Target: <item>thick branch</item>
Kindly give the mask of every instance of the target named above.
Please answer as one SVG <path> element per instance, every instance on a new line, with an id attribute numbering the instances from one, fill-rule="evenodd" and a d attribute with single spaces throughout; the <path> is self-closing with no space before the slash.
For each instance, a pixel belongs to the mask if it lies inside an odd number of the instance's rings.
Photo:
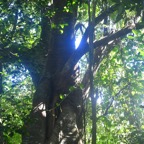
<path id="1" fill-rule="evenodd" d="M 107 55 L 111 52 L 111 50 L 115 48 L 115 47 L 119 42 L 119 40 L 116 40 L 114 41 L 110 44 L 107 45 L 107 47 L 102 47 L 98 49 L 95 50 L 94 61 L 94 69 L 93 72 L 95 76 L 100 66 L 101 62 L 105 57 Z M 89 76 L 89 72 L 88 69 L 85 73 L 84 77 L 83 78 L 82 83 L 85 89 L 84 90 L 85 93 L 89 87 L 89 78 L 90 80 Z"/>
<path id="2" fill-rule="evenodd" d="M 134 26 L 129 26 L 125 28 L 124 28 L 113 34 L 109 35 L 106 37 L 105 37 L 102 39 L 94 42 L 94 48 L 97 48 L 98 50 L 102 48 L 100 47 L 103 46 L 107 45 L 110 41 L 123 37 L 127 34 L 133 31 L 131 30 L 135 28 L 138 29 L 140 29 L 144 27 L 144 24 L 140 23 L 139 23 Z M 76 50 L 75 51 L 71 57 L 70 58 L 65 65 L 65 67 L 63 69 L 62 73 L 64 73 L 72 69 L 80 59 L 82 56 L 88 52 L 88 43 L 85 43 L 85 44 L 78 46 L 80 47 Z"/>
<path id="3" fill-rule="evenodd" d="M 116 4 L 112 6 L 106 10 L 97 17 L 95 19 L 95 25 L 96 25 L 101 21 L 112 13 L 117 10 L 120 5 L 118 4 Z"/>
<path id="4" fill-rule="evenodd" d="M 45 11 L 42 10 L 42 14 L 41 27 L 41 33 L 40 40 L 41 38 L 41 43 L 47 45 L 48 47 L 51 39 L 50 34 L 51 33 L 50 30 L 50 19 L 48 18 L 49 17 L 44 15 Z"/>
<path id="5" fill-rule="evenodd" d="M 112 13 L 117 10 L 117 9 L 119 5 L 117 4 L 114 5 L 103 12 L 97 17 L 95 19 L 95 26 L 98 24 L 104 19 Z M 81 41 L 79 46 L 78 49 L 80 49 L 80 48 L 85 46 L 86 44 L 87 46 L 87 40 L 89 32 L 89 27 L 88 25 L 87 29 L 86 29 Z"/>

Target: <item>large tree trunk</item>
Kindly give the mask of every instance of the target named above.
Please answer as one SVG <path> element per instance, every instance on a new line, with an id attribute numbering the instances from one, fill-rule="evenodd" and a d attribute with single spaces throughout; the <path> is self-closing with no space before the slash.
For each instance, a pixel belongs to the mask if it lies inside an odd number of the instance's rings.
<path id="1" fill-rule="evenodd" d="M 54 24 L 55 22 L 56 28 L 54 29 L 48 29 L 49 24 L 49 19 L 44 15 L 42 18 L 42 27 L 41 42 L 41 46 L 47 49 L 47 58 L 45 58 L 45 66 L 44 64 L 42 75 L 40 80 L 35 80 L 35 76 L 31 67 L 27 63 L 26 65 L 30 71 L 32 77 L 35 84 L 36 88 L 36 92 L 33 99 L 33 109 L 31 112 L 29 120 L 26 124 L 25 122 L 26 133 L 23 136 L 23 144 L 57 144 L 61 143 L 74 144 L 82 143 L 82 116 L 81 112 L 82 108 L 81 109 L 82 101 L 82 93 L 78 86 L 73 91 L 69 91 L 69 89 L 72 85 L 76 87 L 75 82 L 74 74 L 75 72 L 73 66 L 69 72 L 63 73 L 62 72 L 64 66 L 74 51 L 75 49 L 74 29 L 75 21 L 75 15 L 77 7 L 75 4 L 73 7 L 73 11 L 75 13 L 70 12 L 64 12 L 64 8 L 67 4 L 67 0 L 60 1 L 54 0 L 54 6 L 56 13 L 53 19 Z M 63 30 L 63 34 L 60 33 L 59 24 L 67 24 Z M 60 95 L 65 95 L 65 98 L 62 100 L 60 99 Z"/>
<path id="2" fill-rule="evenodd" d="M 81 137 L 82 139 L 82 123 L 81 107 L 81 91 L 82 90 L 78 89 L 74 91 L 66 98 L 66 99 L 61 106 L 61 111 L 62 111 L 57 121 L 52 134 L 50 138 L 47 142 L 47 144 L 51 143 L 54 144 L 59 144 L 57 143 L 64 144 L 81 144 L 82 142 Z"/>

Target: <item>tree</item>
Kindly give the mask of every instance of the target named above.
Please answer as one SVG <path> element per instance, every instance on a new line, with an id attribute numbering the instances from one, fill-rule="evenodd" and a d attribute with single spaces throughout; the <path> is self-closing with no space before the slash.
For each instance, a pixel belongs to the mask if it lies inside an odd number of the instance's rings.
<path id="1" fill-rule="evenodd" d="M 97 117 L 96 115 L 97 121 L 96 120 L 97 128 L 97 144 L 106 143 L 135 143 L 139 144 L 143 142 L 143 131 L 144 133 L 143 124 L 144 126 L 143 119 L 143 109 L 140 108 L 140 105 L 143 99 L 143 60 L 142 56 L 139 52 L 141 48 L 137 45 L 141 45 L 140 40 L 138 43 L 137 39 L 139 39 L 141 35 L 139 31 L 138 36 L 135 36 L 123 39 L 123 43 L 119 46 L 114 48 L 111 52 L 101 63 L 101 65 L 94 81 L 95 86 L 98 92 L 98 96 L 96 102 L 96 109 Z M 91 143 L 91 100 L 88 100 L 87 105 L 87 109 L 85 121 L 86 131 L 86 139 L 87 143 Z"/>
<path id="2" fill-rule="evenodd" d="M 23 65 L 19 65 L 19 63 L 12 64 L 4 65 L 3 63 L 3 69 L 2 73 L 3 77 L 3 92 L 0 97 L 0 101 L 1 105 L 0 106 L 0 118 L 1 128 L 0 132 L 3 134 L 1 134 L 0 143 L 4 143 L 13 144 L 13 143 L 17 144 L 21 143 L 21 133 L 22 129 L 24 131 L 22 128 L 24 123 L 24 120 L 27 119 L 30 109 L 31 111 L 32 106 L 31 102 L 32 100 L 32 96 L 34 92 L 34 88 L 32 84 L 32 81 L 27 70 L 25 69 Z"/>
<path id="3" fill-rule="evenodd" d="M 0 48 L 0 63 L 3 65 L 9 65 L 13 63 L 18 63 L 23 65 L 29 72 L 36 90 L 33 100 L 33 107 L 29 117 L 30 121 L 25 121 L 24 128 L 27 133 L 23 132 L 23 144 L 29 144 L 46 143 L 44 144 L 57 143 L 82 143 L 83 129 L 82 117 L 83 111 L 83 95 L 81 85 L 76 81 L 77 74 L 79 67 L 76 65 L 83 55 L 85 55 L 89 50 L 89 46 L 88 37 L 90 40 L 90 32 L 91 28 L 90 21 L 88 27 L 82 32 L 88 20 L 88 16 L 86 21 L 82 23 L 85 14 L 87 16 L 87 9 L 91 12 L 93 4 L 86 1 L 70 0 L 62 0 L 28 1 L 10 0 L 6 2 L 2 1 L 0 3 L 1 7 L 0 28 L 1 26 L 0 41 L 1 39 Z M 122 0 L 121 3 L 117 0 L 102 1 L 98 0 L 93 10 L 96 9 L 96 17 L 92 19 L 93 25 L 94 26 L 92 34 L 96 37 L 96 41 L 92 37 L 93 53 L 94 56 L 93 61 L 93 73 L 96 74 L 102 61 L 121 41 L 128 33 L 132 33 L 133 30 L 141 29 L 144 27 L 143 20 L 143 1 L 139 0 L 139 2 L 130 0 L 126 1 Z M 75 37 L 79 28 L 83 34 L 81 41 L 77 49 L 75 47 Z M 89 88 L 89 71 L 86 71 L 82 83 L 85 90 Z M 109 27 L 108 23 L 118 26 L 114 29 Z M 101 31 L 100 28 L 104 28 L 104 32 Z M 97 35 L 100 30 L 101 34 Z"/>

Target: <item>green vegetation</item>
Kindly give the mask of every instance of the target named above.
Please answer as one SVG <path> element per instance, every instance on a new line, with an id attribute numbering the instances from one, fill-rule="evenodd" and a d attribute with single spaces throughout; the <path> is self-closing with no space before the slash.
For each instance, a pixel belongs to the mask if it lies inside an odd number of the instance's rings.
<path id="1" fill-rule="evenodd" d="M 8 1 L 0 0 L 0 143 L 3 144 L 51 144 L 63 143 L 72 144 L 140 144 L 144 143 L 144 46 L 144 4 L 143 0 L 69 0 L 9 0 Z M 74 42 L 80 41 L 80 45 Z"/>

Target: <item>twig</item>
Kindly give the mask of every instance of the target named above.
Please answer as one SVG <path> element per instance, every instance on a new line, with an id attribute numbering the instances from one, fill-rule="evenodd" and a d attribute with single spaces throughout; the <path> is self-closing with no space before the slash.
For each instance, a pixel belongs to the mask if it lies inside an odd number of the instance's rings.
<path id="1" fill-rule="evenodd" d="M 114 99 L 120 95 L 120 93 L 130 85 L 130 83 L 128 83 L 128 84 L 118 91 L 115 95 L 116 96 L 112 96 L 112 98 L 105 111 L 101 116 L 97 117 L 97 121 L 102 117 L 107 115 L 109 110 L 113 103 Z"/>

